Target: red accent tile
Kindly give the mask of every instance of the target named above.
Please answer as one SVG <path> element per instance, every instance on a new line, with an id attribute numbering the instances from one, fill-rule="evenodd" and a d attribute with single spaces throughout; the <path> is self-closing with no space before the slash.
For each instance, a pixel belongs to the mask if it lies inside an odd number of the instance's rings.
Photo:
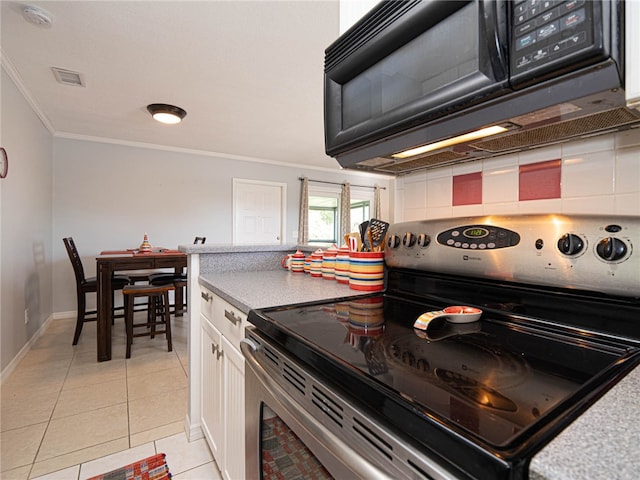
<path id="1" fill-rule="evenodd" d="M 560 198 L 561 196 L 561 159 L 557 159 L 547 161 L 523 165 L 519 166 L 519 201 Z"/>
<path id="2" fill-rule="evenodd" d="M 452 202 L 453 206 L 465 205 L 482 204 L 482 172 L 477 172 L 475 173 L 453 176 L 453 195 Z"/>

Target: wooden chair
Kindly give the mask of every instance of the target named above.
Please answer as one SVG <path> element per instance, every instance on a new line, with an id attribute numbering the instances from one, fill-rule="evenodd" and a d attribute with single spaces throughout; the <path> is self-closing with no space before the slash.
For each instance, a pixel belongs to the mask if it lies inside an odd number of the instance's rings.
<path id="1" fill-rule="evenodd" d="M 87 293 L 93 293 L 97 292 L 97 277 L 85 277 L 83 265 L 77 249 L 71 236 L 63 239 L 67 252 L 73 267 L 76 282 L 77 302 L 77 317 L 73 345 L 77 345 L 84 323 L 90 321 L 95 321 L 97 318 L 97 310 L 92 310 L 88 311 L 86 308 L 86 297 Z M 117 309 L 113 301 L 114 291 L 120 290 L 126 285 L 130 283 L 129 277 L 122 275 L 114 275 L 112 282 L 113 288 L 111 293 L 112 297 L 112 305 L 114 305 L 114 313 Z"/>
<path id="2" fill-rule="evenodd" d="M 149 284 L 154 285 L 173 285 L 176 289 L 180 288 L 185 289 L 187 285 L 187 274 L 163 273 L 158 273 L 149 275 Z M 177 315 L 181 315 L 183 310 L 187 307 L 186 300 L 186 291 L 183 295 L 183 305 L 173 305 L 173 313 Z M 204 244 L 206 241 L 206 237 L 202 237 L 196 236 L 194 240 L 194 244 Z"/>
<path id="3" fill-rule="evenodd" d="M 172 346 L 170 312 L 168 292 L 174 289 L 174 285 L 153 286 L 155 285 L 128 285 L 123 288 L 123 293 L 125 304 L 126 346 L 126 358 L 131 358 L 131 347 L 134 337 L 149 336 L 153 339 L 156 334 L 165 334 L 168 345 L 168 351 L 172 352 Z M 141 296 L 148 297 L 148 302 L 149 306 L 145 323 L 134 323 L 134 312 L 135 298 Z M 145 327 L 145 332 L 134 333 L 134 328 Z M 157 330 L 155 326 L 163 326 L 164 330 Z"/>

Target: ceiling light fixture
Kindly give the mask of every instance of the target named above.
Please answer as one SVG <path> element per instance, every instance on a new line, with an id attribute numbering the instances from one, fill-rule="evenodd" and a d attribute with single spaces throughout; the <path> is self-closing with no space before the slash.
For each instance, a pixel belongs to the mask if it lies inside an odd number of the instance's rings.
<path id="1" fill-rule="evenodd" d="M 161 104 L 157 103 L 148 105 L 147 109 L 155 120 L 167 124 L 176 124 L 180 123 L 187 113 L 185 110 L 179 107 L 166 104 Z"/>
<path id="2" fill-rule="evenodd" d="M 51 14 L 45 10 L 37 6 L 28 5 L 23 8 L 23 15 L 27 21 L 36 25 L 43 27 L 51 27 L 53 20 Z"/>
<path id="3" fill-rule="evenodd" d="M 392 155 L 393 158 L 398 159 L 402 159 L 447 147 L 473 140 L 475 140 L 507 131 L 509 129 L 502 126 L 492 126 L 465 134 L 419 147 L 408 150 Z"/>

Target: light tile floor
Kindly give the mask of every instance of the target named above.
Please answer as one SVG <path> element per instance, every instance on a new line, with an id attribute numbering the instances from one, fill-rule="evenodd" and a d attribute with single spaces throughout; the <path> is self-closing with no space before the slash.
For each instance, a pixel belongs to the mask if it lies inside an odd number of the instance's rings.
<path id="1" fill-rule="evenodd" d="M 135 338 L 132 348 L 132 358 L 125 360 L 125 337 L 123 321 L 119 319 L 114 327 L 112 361 L 98 363 L 96 359 L 95 322 L 85 324 L 79 343 L 75 347 L 71 345 L 75 323 L 74 319 L 53 320 L 1 388 L 1 414 L 0 477 L 4 480 L 47 479 L 81 480 L 122 466 L 157 453 L 164 453 L 174 480 L 221 479 L 205 440 L 201 439 L 189 443 L 184 432 L 188 390 L 187 317 L 172 318 L 173 352 L 168 352 L 165 336 Z"/>

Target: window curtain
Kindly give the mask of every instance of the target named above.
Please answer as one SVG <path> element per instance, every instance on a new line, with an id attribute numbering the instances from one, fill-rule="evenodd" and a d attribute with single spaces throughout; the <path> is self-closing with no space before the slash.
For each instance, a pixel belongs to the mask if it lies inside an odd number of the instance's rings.
<path id="1" fill-rule="evenodd" d="M 381 205 L 380 194 L 381 188 L 376 184 L 374 187 L 374 201 L 372 218 L 381 219 Z"/>
<path id="2" fill-rule="evenodd" d="M 351 231 L 351 223 L 350 214 L 351 208 L 350 203 L 350 185 L 347 181 L 347 183 L 342 184 L 341 190 L 340 205 L 340 229 L 338 239 L 340 244 L 345 235 Z"/>
<path id="3" fill-rule="evenodd" d="M 309 238 L 308 218 L 309 204 L 308 183 L 310 182 L 306 176 L 301 179 L 301 187 L 300 208 L 299 217 L 298 240 L 298 244 L 304 245 L 308 244 Z"/>

